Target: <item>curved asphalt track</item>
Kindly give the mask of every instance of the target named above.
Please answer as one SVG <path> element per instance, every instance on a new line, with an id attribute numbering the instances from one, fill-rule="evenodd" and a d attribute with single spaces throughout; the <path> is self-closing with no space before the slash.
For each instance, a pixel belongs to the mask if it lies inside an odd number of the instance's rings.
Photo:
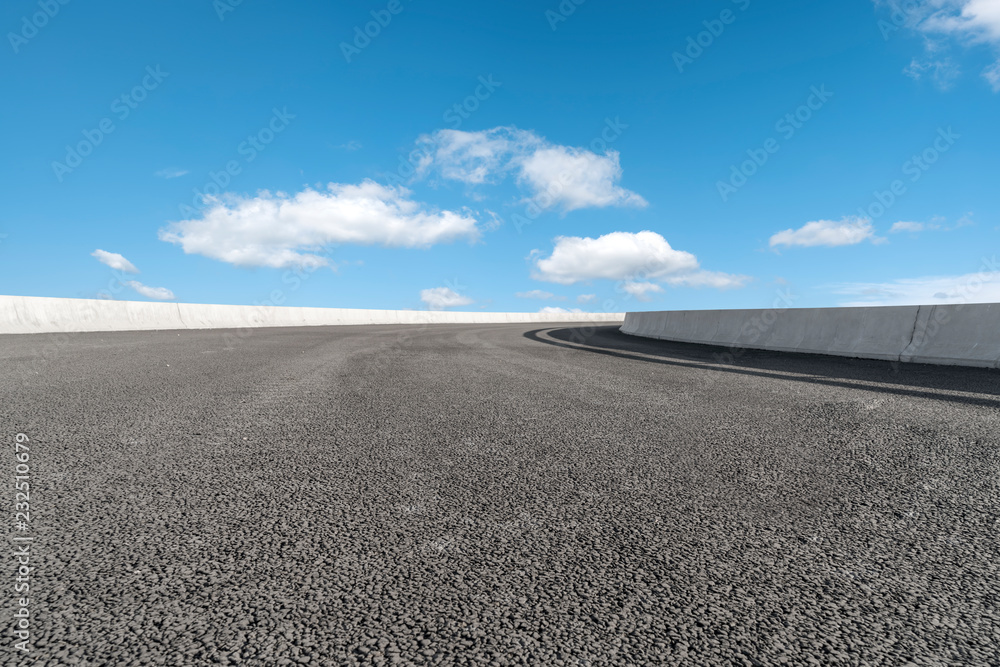
<path id="1" fill-rule="evenodd" d="M 7 649 L 1 662 L 32 665 L 383 664 L 987 665 L 1000 663 L 999 385 L 997 372 L 748 351 L 723 364 L 715 348 L 630 338 L 605 325 L 581 329 L 513 324 L 325 327 L 283 329 L 0 336 L 0 420 L 8 446 L 2 467 L 13 470 L 13 435 L 20 430 L 32 437 L 33 650 L 26 659 Z M 12 627 L 10 595 L 0 622 Z"/>

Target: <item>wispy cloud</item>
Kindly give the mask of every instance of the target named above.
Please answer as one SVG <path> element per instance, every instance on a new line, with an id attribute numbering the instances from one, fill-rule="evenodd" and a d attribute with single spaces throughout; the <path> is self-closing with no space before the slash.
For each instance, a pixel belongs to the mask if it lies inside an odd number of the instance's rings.
<path id="1" fill-rule="evenodd" d="M 650 300 L 649 294 L 662 292 L 663 288 L 659 284 L 648 282 L 630 282 L 623 283 L 622 288 L 625 292 L 641 301 L 646 301 Z"/>
<path id="2" fill-rule="evenodd" d="M 567 309 L 561 307 L 547 306 L 540 309 L 538 312 L 545 314 L 578 314 L 586 312 L 578 308 Z"/>
<path id="3" fill-rule="evenodd" d="M 997 60 L 982 71 L 981 75 L 995 92 L 1000 92 L 1000 3 L 995 0 L 929 0 L 918 2 L 899 3 L 894 0 L 875 0 L 875 4 L 887 8 L 900 24 L 925 36 L 926 56 L 915 58 L 905 71 L 916 79 L 928 73 L 939 87 L 947 88 L 959 74 L 959 68 L 948 53 L 952 45 L 964 48 L 977 45 L 986 45 L 992 49 Z"/>
<path id="4" fill-rule="evenodd" d="M 136 274 L 140 271 L 128 260 L 120 254 L 97 249 L 91 255 L 103 264 L 122 273 Z M 141 295 L 154 300 L 174 300 L 176 295 L 170 290 L 163 287 L 151 287 L 135 280 L 122 281 L 120 276 L 117 282 L 132 289 Z M 108 299 L 114 298 L 111 293 L 103 291 L 97 296 Z M 116 286 L 115 291 L 119 291 Z"/>
<path id="5" fill-rule="evenodd" d="M 821 220 L 809 222 L 797 229 L 787 229 L 771 236 L 769 243 L 771 247 L 784 246 L 812 247 L 819 246 L 833 247 L 857 244 L 867 240 L 876 241 L 873 225 L 869 219 L 853 217 L 845 217 L 841 221 Z"/>
<path id="6" fill-rule="evenodd" d="M 714 271 L 707 271 L 703 270 L 664 278 L 664 282 L 669 285 L 679 287 L 708 287 L 722 290 L 742 287 L 752 280 L 749 276 L 737 275 Z"/>
<path id="7" fill-rule="evenodd" d="M 132 280 L 125 283 L 128 286 L 143 296 L 156 300 L 174 300 L 176 297 L 172 291 L 163 287 L 153 287 L 145 285 L 138 281 Z"/>
<path id="8" fill-rule="evenodd" d="M 139 273 L 138 269 L 128 260 L 121 254 L 105 251 L 101 249 L 96 249 L 91 255 L 103 264 L 113 269 L 132 274 Z"/>
<path id="9" fill-rule="evenodd" d="M 932 304 L 991 302 L 1000 301 L 1000 271 L 991 270 L 956 276 L 930 276 L 900 279 L 881 283 L 842 283 L 826 286 L 832 293 L 851 297 L 838 305 L 845 306 L 927 305 Z"/>
<path id="10" fill-rule="evenodd" d="M 903 69 L 904 74 L 918 81 L 927 75 L 941 91 L 949 90 L 961 74 L 961 69 L 951 58 L 930 58 L 924 59 L 914 58 L 907 67 Z"/>
<path id="11" fill-rule="evenodd" d="M 536 289 L 537 290 L 533 290 L 522 292 L 515 293 L 516 298 L 547 300 L 565 300 L 566 297 L 556 295 L 550 292 Z"/>
<path id="12" fill-rule="evenodd" d="M 986 80 L 994 92 L 1000 92 L 1000 60 L 999 60 L 986 68 L 982 73 L 983 78 Z"/>
<path id="13" fill-rule="evenodd" d="M 473 304 L 474 300 L 460 294 L 448 287 L 439 287 L 421 290 L 420 299 L 432 310 L 442 310 L 450 307 L 454 307 Z"/>
<path id="14" fill-rule="evenodd" d="M 189 171 L 184 169 L 171 168 L 167 168 L 155 172 L 156 176 L 167 179 L 171 179 L 183 176 L 189 173 Z"/>
<path id="15" fill-rule="evenodd" d="M 900 221 L 893 224 L 889 231 L 892 233 L 908 232 L 915 233 L 928 229 L 928 225 L 924 223 L 907 221 Z"/>
<path id="16" fill-rule="evenodd" d="M 927 231 L 951 231 L 974 224 L 972 218 L 972 214 L 967 214 L 956 221 L 954 225 L 947 225 L 945 219 L 940 217 L 934 218 L 929 222 L 901 221 L 894 223 L 888 232 L 892 233 L 901 233 L 906 232 L 915 234 Z"/>
<path id="17" fill-rule="evenodd" d="M 936 32 L 950 34 L 970 42 L 1000 43 L 1000 4 L 995 0 L 930 0 L 927 4 L 931 11 L 918 23 L 918 27 L 926 32 Z"/>

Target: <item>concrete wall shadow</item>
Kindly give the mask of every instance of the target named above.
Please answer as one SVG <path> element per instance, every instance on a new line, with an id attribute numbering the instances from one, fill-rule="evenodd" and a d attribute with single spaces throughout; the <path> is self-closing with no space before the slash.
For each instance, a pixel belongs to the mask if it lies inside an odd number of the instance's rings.
<path id="1" fill-rule="evenodd" d="M 593 326 L 537 329 L 523 333 L 524 337 L 539 343 L 637 361 L 809 383 L 860 389 L 995 408 L 1000 408 L 1000 400 L 990 396 L 1000 396 L 1000 375 L 993 369 L 892 362 L 821 355 L 745 349 L 734 355 L 725 347 L 642 338 L 621 333 L 617 326 Z M 965 392 L 982 396 L 961 396 L 946 392 Z"/>

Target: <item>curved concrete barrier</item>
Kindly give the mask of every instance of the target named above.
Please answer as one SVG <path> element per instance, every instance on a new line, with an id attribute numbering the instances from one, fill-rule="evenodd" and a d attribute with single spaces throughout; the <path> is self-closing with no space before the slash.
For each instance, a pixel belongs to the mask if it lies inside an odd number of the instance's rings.
<path id="1" fill-rule="evenodd" d="M 25 333 L 224 328 L 240 329 L 264 327 L 380 324 L 490 323 L 525 322 L 551 323 L 570 322 L 621 322 L 625 313 L 515 313 L 373 310 L 328 308 L 187 304 L 37 297 L 0 296 L 0 334 Z"/>
<path id="2" fill-rule="evenodd" d="M 899 360 L 906 362 L 958 365 L 970 365 L 1000 368 L 1000 303 L 989 304 L 921 306 L 910 344 L 903 349 Z"/>
<path id="3" fill-rule="evenodd" d="M 870 307 L 810 309 L 727 310 L 637 312 L 627 313 L 621 331 L 627 334 L 659 339 L 729 347 L 729 354 L 746 349 L 755 349 L 820 354 L 908 362 L 1000 368 L 1000 304 L 958 304 L 953 305 Z"/>

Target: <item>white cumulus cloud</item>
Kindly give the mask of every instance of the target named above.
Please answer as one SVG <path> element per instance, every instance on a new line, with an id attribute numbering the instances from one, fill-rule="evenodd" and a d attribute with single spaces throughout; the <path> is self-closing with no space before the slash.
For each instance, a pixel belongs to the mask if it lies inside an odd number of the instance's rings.
<path id="1" fill-rule="evenodd" d="M 613 232 L 596 238 L 582 237 L 556 237 L 554 250 L 549 257 L 536 259 L 534 278 L 566 285 L 586 280 L 597 279 L 624 280 L 640 275 L 651 278 L 698 269 L 698 261 L 693 254 L 673 249 L 661 235 L 650 231 L 642 231 L 637 233 Z"/>
<path id="2" fill-rule="evenodd" d="M 648 203 L 641 196 L 617 185 L 622 175 L 618 152 L 609 150 L 602 156 L 588 150 L 563 146 L 554 146 L 536 150 L 519 161 L 519 182 L 526 184 L 533 193 L 533 200 L 542 208 L 561 207 L 565 212 L 589 207 L 600 208 L 611 206 L 622 206 L 645 207 Z"/>
<path id="3" fill-rule="evenodd" d="M 617 206 L 645 207 L 648 203 L 641 196 L 618 185 L 623 173 L 618 152 L 609 150 L 602 155 L 583 148 L 553 144 L 535 133 L 511 127 L 499 127 L 475 132 L 443 130 L 419 138 L 417 143 L 426 154 L 418 166 L 417 175 L 425 175 L 434 169 L 445 179 L 472 184 L 494 183 L 513 173 L 518 184 L 529 191 L 531 201 L 541 209 L 560 208 L 565 212 L 583 208 Z"/>
<path id="4" fill-rule="evenodd" d="M 593 302 L 597 300 L 597 294 L 582 294 L 577 296 L 577 302 L 582 304 L 585 303 L 589 303 Z"/>
<path id="5" fill-rule="evenodd" d="M 432 310 L 441 310 L 447 308 L 472 304 L 474 301 L 467 297 L 459 294 L 450 288 L 446 287 L 423 289 L 420 294 L 421 300 Z"/>
<path id="6" fill-rule="evenodd" d="M 103 264 L 113 269 L 132 274 L 139 273 L 138 269 L 128 260 L 121 254 L 105 251 L 101 249 L 96 249 L 91 255 Z"/>
<path id="7" fill-rule="evenodd" d="M 846 217 L 840 221 L 820 220 L 807 223 L 799 229 L 788 229 L 774 234 L 770 239 L 770 246 L 774 247 L 782 245 L 807 247 L 822 246 L 841 246 L 857 244 L 869 239 L 874 240 L 874 229 L 870 220 L 854 217 Z"/>
<path id="8" fill-rule="evenodd" d="M 547 257 L 542 257 L 539 251 L 533 251 L 533 279 L 567 285 L 595 279 L 623 281 L 622 289 L 635 296 L 644 296 L 648 293 L 657 291 L 655 283 L 664 283 L 676 286 L 704 286 L 719 287 L 728 277 L 729 286 L 737 286 L 749 281 L 748 277 L 702 271 L 694 254 L 674 249 L 660 234 L 650 231 L 642 231 L 637 233 L 613 232 L 596 238 L 582 237 L 556 237 L 554 251 Z"/>
<path id="9" fill-rule="evenodd" d="M 331 184 L 324 190 L 307 189 L 294 195 L 263 191 L 254 197 L 226 196 L 212 201 L 212 205 L 198 218 L 175 222 L 160 231 L 160 239 L 181 246 L 185 253 L 202 255 L 240 266 L 261 266 L 277 268 L 289 266 L 315 267 L 328 265 L 328 260 L 319 254 L 328 246 L 341 243 L 401 247 L 426 247 L 463 238 L 474 241 L 480 234 L 476 220 L 467 213 L 429 210 L 410 198 L 410 191 L 401 187 L 384 186 L 368 179 L 360 184 Z"/>
<path id="10" fill-rule="evenodd" d="M 148 298 L 156 300 L 174 300 L 176 295 L 170 290 L 163 287 L 152 287 L 145 285 L 137 281 L 134 280 L 124 283 L 138 293 Z"/>

